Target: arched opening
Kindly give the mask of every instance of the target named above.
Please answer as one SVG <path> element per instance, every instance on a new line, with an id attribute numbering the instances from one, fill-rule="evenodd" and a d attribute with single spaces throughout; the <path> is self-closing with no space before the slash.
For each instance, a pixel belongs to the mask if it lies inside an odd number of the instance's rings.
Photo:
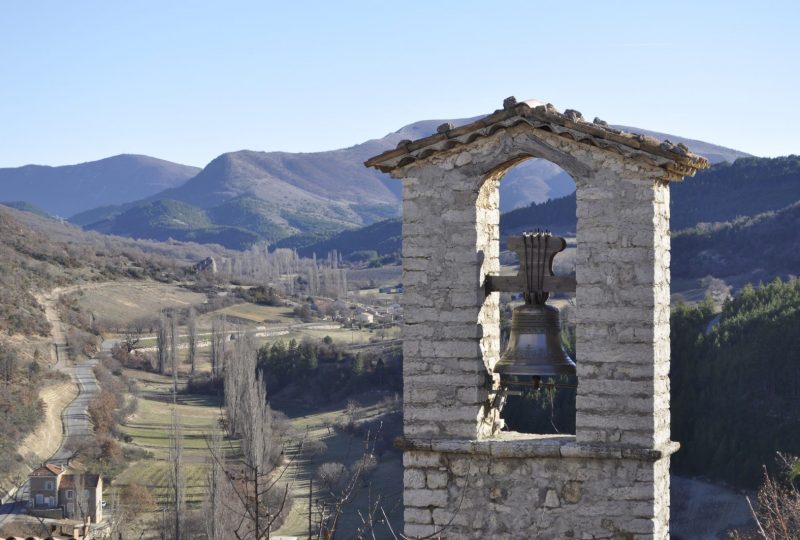
<path id="1" fill-rule="evenodd" d="M 516 275 L 520 270 L 519 254 L 509 247 L 508 239 L 535 230 L 544 230 L 566 240 L 566 248 L 553 259 L 553 269 L 556 276 L 574 276 L 576 236 L 577 231 L 575 182 L 565 170 L 549 160 L 524 156 L 510 161 L 491 173 L 488 178 L 497 183 L 499 194 L 499 258 L 501 275 Z M 556 375 L 543 378 L 540 388 L 513 387 L 503 388 L 504 404 L 500 413 L 507 430 L 523 433 L 548 434 L 575 434 L 577 380 L 575 376 Z M 575 293 L 551 292 L 546 304 L 558 309 L 561 323 L 558 337 L 561 345 L 572 360 L 577 362 L 575 346 Z M 500 353 L 502 357 L 509 345 L 513 309 L 524 303 L 523 292 L 500 292 Z"/>

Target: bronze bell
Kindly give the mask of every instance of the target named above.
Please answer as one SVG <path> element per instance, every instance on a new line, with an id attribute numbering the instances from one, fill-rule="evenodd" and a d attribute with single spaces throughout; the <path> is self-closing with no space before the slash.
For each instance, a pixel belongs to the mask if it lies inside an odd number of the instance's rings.
<path id="1" fill-rule="evenodd" d="M 561 329 L 559 309 L 544 303 L 526 303 L 513 309 L 510 337 L 506 350 L 496 365 L 494 371 L 500 374 L 502 379 L 507 379 L 511 376 L 535 376 L 542 377 L 560 375 L 576 375 L 576 365 L 563 348 L 560 335 Z"/>

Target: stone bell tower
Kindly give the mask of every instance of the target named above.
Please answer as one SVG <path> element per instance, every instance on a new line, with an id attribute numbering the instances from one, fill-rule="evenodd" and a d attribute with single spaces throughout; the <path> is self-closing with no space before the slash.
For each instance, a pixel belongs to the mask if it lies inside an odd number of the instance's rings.
<path id="1" fill-rule="evenodd" d="M 404 534 L 417 537 L 517 539 L 665 539 L 669 537 L 669 459 L 679 446 L 670 440 L 669 382 L 670 288 L 669 184 L 708 166 L 708 161 L 689 152 L 687 147 L 615 130 L 599 119 L 587 123 L 578 111 L 558 112 L 551 104 L 507 98 L 502 109 L 458 129 L 444 123 L 433 136 L 405 142 L 365 163 L 403 180 L 404 388 Z M 574 178 L 577 192 L 576 318 L 577 394 L 576 435 L 534 435 L 501 431 L 497 394 L 499 377 L 492 371 L 500 355 L 498 294 L 485 288 L 487 277 L 499 274 L 499 183 L 507 170 L 527 158 L 543 158 L 561 167 Z"/>

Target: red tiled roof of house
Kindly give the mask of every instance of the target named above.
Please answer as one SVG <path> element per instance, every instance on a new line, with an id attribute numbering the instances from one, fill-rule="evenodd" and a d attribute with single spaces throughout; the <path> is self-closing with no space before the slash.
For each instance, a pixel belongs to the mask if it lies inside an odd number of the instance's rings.
<path id="1" fill-rule="evenodd" d="M 84 488 L 97 488 L 99 481 L 99 475 L 95 474 L 84 474 Z M 59 490 L 67 488 L 74 488 L 76 474 L 66 474 L 62 479 L 59 488 Z"/>
<path id="2" fill-rule="evenodd" d="M 57 476 L 64 472 L 64 467 L 55 464 L 47 463 L 36 469 L 31 472 L 28 476 Z"/>

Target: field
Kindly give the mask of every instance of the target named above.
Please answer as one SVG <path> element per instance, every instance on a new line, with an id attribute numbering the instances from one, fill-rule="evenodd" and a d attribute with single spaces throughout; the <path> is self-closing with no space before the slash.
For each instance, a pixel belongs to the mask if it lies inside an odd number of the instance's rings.
<path id="1" fill-rule="evenodd" d="M 165 499 L 169 481 L 169 469 L 170 427 L 172 416 L 171 389 L 171 378 L 160 375 L 126 370 L 127 375 L 137 378 L 143 397 L 139 398 L 138 412 L 121 429 L 124 434 L 133 438 L 131 443 L 151 453 L 153 458 L 134 463 L 113 482 L 116 487 L 134 482 L 141 483 L 151 489 L 159 500 Z M 198 503 L 203 501 L 209 457 L 205 437 L 218 428 L 220 410 L 219 401 L 178 394 L 176 409 L 183 432 L 183 453 L 188 503 Z M 238 447 L 234 445 L 229 451 L 236 454 Z"/>
<path id="2" fill-rule="evenodd" d="M 326 497 L 315 477 L 316 469 L 324 462 L 338 462 L 350 467 L 360 459 L 363 451 L 363 440 L 358 437 L 338 432 L 331 427 L 345 413 L 342 407 L 318 411 L 305 411 L 283 405 L 284 410 L 288 415 L 295 430 L 300 433 L 307 433 L 307 438 L 322 440 L 328 446 L 325 455 L 311 459 L 300 457 L 294 458 L 284 477 L 290 484 L 295 501 L 289 517 L 276 534 L 305 538 L 308 534 L 308 510 L 309 480 L 314 479 L 313 500 Z M 400 528 L 402 520 L 402 458 L 398 452 L 387 452 L 381 459 L 375 471 L 364 479 L 352 501 L 346 507 L 343 513 L 339 530 L 341 538 L 352 538 L 355 530 L 361 523 L 357 511 L 364 512 L 379 494 L 384 501 L 383 506 L 396 530 Z M 367 418 L 383 412 L 377 404 L 361 410 Z M 376 531 L 376 538 L 389 538 L 384 531 Z"/>
<path id="3" fill-rule="evenodd" d="M 153 319 L 157 317 L 160 310 L 169 307 L 187 307 L 193 304 L 200 304 L 206 301 L 205 295 L 189 291 L 178 286 L 148 281 L 122 281 L 85 286 L 73 295 L 78 299 L 78 304 L 84 312 L 94 314 L 98 324 L 111 328 L 123 326 L 131 321 L 144 318 Z"/>
<path id="4" fill-rule="evenodd" d="M 238 304 L 213 312 L 214 315 L 225 315 L 230 317 L 234 317 L 256 323 L 273 324 L 290 324 L 297 321 L 290 308 L 282 307 L 265 306 L 249 303 Z"/>

